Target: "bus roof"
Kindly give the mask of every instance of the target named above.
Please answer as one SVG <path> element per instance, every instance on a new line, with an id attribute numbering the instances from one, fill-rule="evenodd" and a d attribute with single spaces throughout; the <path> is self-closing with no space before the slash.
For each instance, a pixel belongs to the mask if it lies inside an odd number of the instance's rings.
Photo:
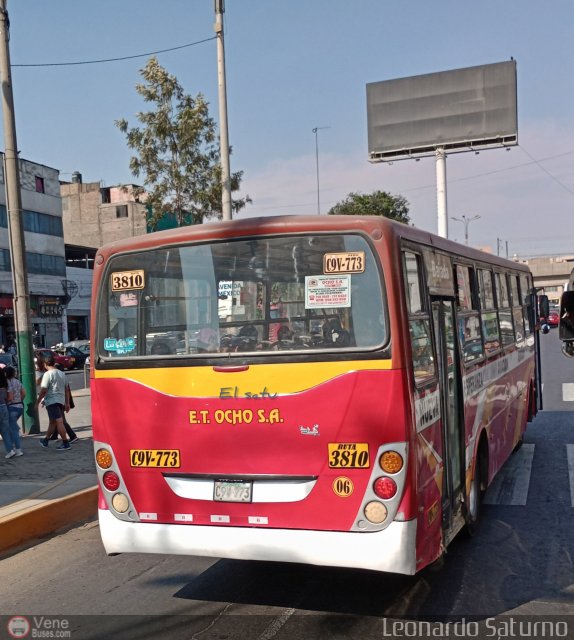
<path id="1" fill-rule="evenodd" d="M 385 236 L 389 242 L 405 239 L 443 251 L 452 252 L 469 259 L 486 262 L 506 268 L 510 267 L 527 272 L 531 272 L 526 264 L 509 260 L 441 237 L 422 229 L 397 222 L 383 216 L 364 216 L 293 215 L 246 218 L 229 221 L 217 221 L 171 229 L 128 238 L 104 245 L 97 251 L 105 258 L 117 253 L 202 241 L 250 236 L 318 232 L 362 232 L 375 239 Z"/>

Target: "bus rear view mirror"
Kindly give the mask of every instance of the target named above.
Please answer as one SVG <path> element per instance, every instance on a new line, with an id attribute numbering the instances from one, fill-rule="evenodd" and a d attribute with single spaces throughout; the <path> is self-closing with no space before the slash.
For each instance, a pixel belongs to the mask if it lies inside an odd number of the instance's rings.
<path id="1" fill-rule="evenodd" d="M 574 340 L 574 291 L 567 291 L 562 294 L 560 306 L 559 333 L 559 338 L 563 341 L 569 341 Z"/>

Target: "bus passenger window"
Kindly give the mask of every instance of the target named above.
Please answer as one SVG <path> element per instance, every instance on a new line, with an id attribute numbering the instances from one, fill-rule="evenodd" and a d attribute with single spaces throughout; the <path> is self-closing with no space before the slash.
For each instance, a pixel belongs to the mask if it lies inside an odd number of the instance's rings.
<path id="1" fill-rule="evenodd" d="M 500 347 L 500 341 L 498 321 L 496 312 L 481 313 L 484 341 L 484 345 L 487 356 L 499 351 Z"/>
<path id="2" fill-rule="evenodd" d="M 424 319 L 412 319 L 409 325 L 413 358 L 413 365 L 415 380 L 417 383 L 427 379 L 435 375 L 435 367 L 432 352 L 432 345 L 430 337 L 429 324 L 428 320 Z"/>
<path id="3" fill-rule="evenodd" d="M 480 328 L 480 322 L 477 314 L 464 317 L 459 317 L 458 321 L 459 325 L 459 334 L 464 363 L 468 365 L 484 357 L 484 350 Z"/>

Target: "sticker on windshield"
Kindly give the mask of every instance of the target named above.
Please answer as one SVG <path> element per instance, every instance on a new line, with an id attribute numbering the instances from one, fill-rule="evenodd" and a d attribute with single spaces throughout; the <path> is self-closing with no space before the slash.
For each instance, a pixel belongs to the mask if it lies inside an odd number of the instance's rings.
<path id="1" fill-rule="evenodd" d="M 363 273 L 365 270 L 365 252 L 361 251 L 357 252 L 352 252 L 330 253 L 325 254 L 323 258 L 323 273 L 328 274 Z"/>
<path id="2" fill-rule="evenodd" d="M 120 294 L 119 301 L 120 307 L 127 307 L 138 306 L 138 294 L 131 292 L 125 292 Z"/>
<path id="3" fill-rule="evenodd" d="M 129 353 L 135 350 L 136 346 L 135 338 L 129 337 L 124 339 L 108 338 L 104 338 L 104 350 L 115 353 L 118 355 Z"/>
<path id="4" fill-rule="evenodd" d="M 305 276 L 305 309 L 322 308 L 330 308 L 351 307 L 351 275 L 341 275 L 339 276 Z"/>
<path id="5" fill-rule="evenodd" d="M 111 287 L 112 291 L 121 291 L 139 289 L 143 289 L 145 285 L 145 278 L 143 268 L 138 270 L 135 270 L 119 272 L 115 272 L 111 274 Z"/>

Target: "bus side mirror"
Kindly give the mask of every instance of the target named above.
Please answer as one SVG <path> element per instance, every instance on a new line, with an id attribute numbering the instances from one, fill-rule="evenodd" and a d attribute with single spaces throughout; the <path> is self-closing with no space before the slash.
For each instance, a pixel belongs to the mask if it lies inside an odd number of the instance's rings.
<path id="1" fill-rule="evenodd" d="M 548 334 L 550 330 L 550 326 L 546 323 L 545 323 L 541 325 L 541 330 L 543 334 Z"/>
<path id="2" fill-rule="evenodd" d="M 550 312 L 550 308 L 548 296 L 544 295 L 539 295 L 539 317 L 547 320 Z"/>
<path id="3" fill-rule="evenodd" d="M 565 291 L 561 296 L 559 326 L 559 338 L 563 341 L 570 341 L 574 340 L 574 291 Z"/>

